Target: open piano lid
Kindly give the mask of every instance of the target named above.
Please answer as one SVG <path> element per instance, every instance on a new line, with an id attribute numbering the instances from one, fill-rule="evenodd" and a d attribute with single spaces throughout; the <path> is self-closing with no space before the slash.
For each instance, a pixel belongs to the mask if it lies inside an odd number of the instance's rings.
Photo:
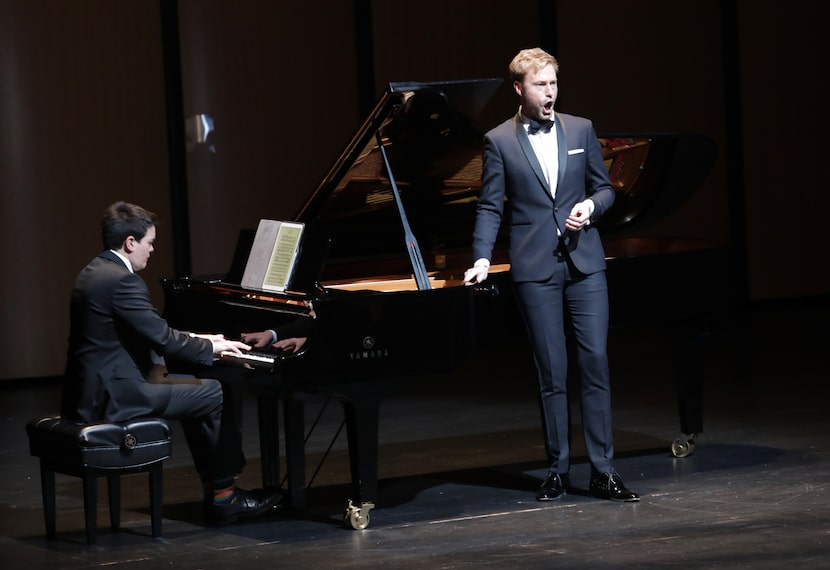
<path id="1" fill-rule="evenodd" d="M 482 164 L 481 155 L 484 133 L 496 124 L 485 122 L 484 112 L 503 80 L 494 78 L 430 83 L 404 82 L 392 83 L 294 219 L 305 224 L 310 235 L 331 242 L 324 279 L 352 279 L 366 276 L 409 274 L 413 271 L 407 252 L 393 189 L 397 189 L 410 226 L 419 244 L 426 269 L 432 274 L 456 263 L 461 271 L 471 262 L 471 244 Z M 617 199 L 615 205 L 600 221 L 604 237 L 631 232 L 655 222 L 681 205 L 698 188 L 714 163 L 718 151 L 712 141 L 699 135 L 652 133 L 598 135 Z M 377 140 L 381 140 L 393 176 L 391 182 Z M 499 239 L 506 244 L 506 230 Z"/>

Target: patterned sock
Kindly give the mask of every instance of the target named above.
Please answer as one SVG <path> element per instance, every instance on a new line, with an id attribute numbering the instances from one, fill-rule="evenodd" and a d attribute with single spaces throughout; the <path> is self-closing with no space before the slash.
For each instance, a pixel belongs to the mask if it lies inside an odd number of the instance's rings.
<path id="1" fill-rule="evenodd" d="M 219 480 L 213 482 L 213 503 L 226 503 L 230 501 L 233 496 L 236 489 L 236 484 L 234 478 L 233 477 L 225 479 Z"/>

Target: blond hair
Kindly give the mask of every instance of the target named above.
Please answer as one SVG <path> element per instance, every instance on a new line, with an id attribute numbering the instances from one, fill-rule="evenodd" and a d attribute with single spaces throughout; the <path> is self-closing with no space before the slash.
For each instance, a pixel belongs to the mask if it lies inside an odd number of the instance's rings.
<path id="1" fill-rule="evenodd" d="M 514 57 L 509 66 L 509 71 L 511 79 L 521 83 L 528 72 L 536 72 L 548 65 L 552 65 L 557 74 L 559 69 L 558 62 L 555 57 L 540 48 L 530 48 L 522 50 Z"/>

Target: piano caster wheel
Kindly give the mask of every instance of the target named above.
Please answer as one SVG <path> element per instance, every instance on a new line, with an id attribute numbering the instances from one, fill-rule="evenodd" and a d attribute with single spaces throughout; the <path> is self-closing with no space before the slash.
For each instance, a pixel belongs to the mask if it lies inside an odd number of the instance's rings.
<path id="1" fill-rule="evenodd" d="M 694 452 L 695 446 L 694 440 L 695 434 L 681 434 L 678 438 L 674 440 L 671 446 L 672 454 L 676 457 L 681 458 L 689 456 Z"/>
<path id="2" fill-rule="evenodd" d="M 374 503 L 370 502 L 365 502 L 361 503 L 360 507 L 354 506 L 350 498 L 346 511 L 344 519 L 346 524 L 352 528 L 357 530 L 361 530 L 368 527 L 370 520 L 369 511 L 375 507 Z"/>

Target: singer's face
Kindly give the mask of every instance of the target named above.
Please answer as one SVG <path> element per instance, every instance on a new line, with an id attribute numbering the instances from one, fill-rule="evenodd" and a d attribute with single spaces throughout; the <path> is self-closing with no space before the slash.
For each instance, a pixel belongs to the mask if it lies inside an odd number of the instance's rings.
<path id="1" fill-rule="evenodd" d="M 514 81 L 514 89 L 519 96 L 523 114 L 528 118 L 542 120 L 548 120 L 552 118 L 554 110 L 554 106 L 558 93 L 558 84 L 557 73 L 552 65 L 547 65 L 535 72 L 531 71 L 526 74 L 522 82 Z"/>

